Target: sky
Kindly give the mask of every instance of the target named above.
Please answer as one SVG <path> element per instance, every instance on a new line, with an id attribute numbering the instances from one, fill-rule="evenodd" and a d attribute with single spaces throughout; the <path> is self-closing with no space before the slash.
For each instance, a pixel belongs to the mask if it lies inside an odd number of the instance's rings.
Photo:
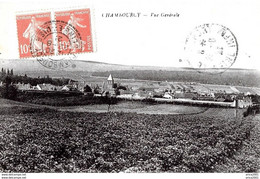
<path id="1" fill-rule="evenodd" d="M 81 8 L 90 7 L 92 14 L 91 20 L 92 30 L 92 34 L 94 39 L 95 51 L 91 53 L 77 54 L 77 59 L 91 61 L 95 61 L 118 64 L 133 65 L 183 67 L 190 67 L 188 61 L 193 59 L 187 59 L 184 49 L 186 40 L 189 35 L 197 26 L 208 23 L 220 24 L 230 29 L 237 39 L 238 45 L 238 55 L 235 62 L 232 67 L 237 68 L 241 68 L 260 69 L 260 55 L 259 51 L 260 47 L 260 22 L 258 17 L 260 17 L 260 1 L 254 0 L 243 1 L 241 0 L 221 0 L 217 1 L 207 0 L 177 0 L 173 1 L 167 0 L 123 0 L 108 0 L 104 1 L 98 0 L 94 1 L 72 1 L 67 0 L 51 1 L 0 1 L 0 20 L 1 24 L 0 33 L 0 59 L 19 59 L 16 20 L 15 18 L 17 14 L 60 9 Z M 105 18 L 101 16 L 107 13 L 129 13 L 127 12 L 140 13 L 145 16 L 138 18 L 125 18 L 121 17 Z M 161 13 L 169 13 L 173 14 L 178 13 L 180 17 L 151 17 L 152 13 L 161 15 Z M 55 59 L 63 58 L 62 56 L 52 57 Z"/>

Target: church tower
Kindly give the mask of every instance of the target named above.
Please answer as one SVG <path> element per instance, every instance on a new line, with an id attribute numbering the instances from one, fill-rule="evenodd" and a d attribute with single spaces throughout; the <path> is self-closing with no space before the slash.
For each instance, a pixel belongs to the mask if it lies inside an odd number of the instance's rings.
<path id="1" fill-rule="evenodd" d="M 107 80 L 107 83 L 110 88 L 113 88 L 114 86 L 114 80 L 112 75 L 110 74 Z"/>

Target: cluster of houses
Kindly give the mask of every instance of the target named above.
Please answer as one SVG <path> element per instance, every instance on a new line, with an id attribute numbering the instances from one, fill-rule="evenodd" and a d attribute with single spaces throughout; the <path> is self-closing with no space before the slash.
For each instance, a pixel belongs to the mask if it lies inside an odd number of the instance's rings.
<path id="1" fill-rule="evenodd" d="M 84 88 L 84 84 L 77 82 L 79 81 L 70 80 L 68 84 L 62 86 L 58 86 L 51 84 L 48 83 L 38 84 L 35 86 L 33 86 L 29 83 L 26 84 L 18 82 L 18 83 L 14 85 L 16 86 L 18 90 L 24 91 L 29 90 L 49 91 L 82 91 L 83 93 Z"/>
<path id="2" fill-rule="evenodd" d="M 120 97 L 123 98 L 133 99 L 155 98 L 157 99 L 160 98 L 172 100 L 177 99 L 191 100 L 198 101 L 220 102 L 224 103 L 225 102 L 229 102 L 232 107 L 245 108 L 249 106 L 253 105 L 252 100 L 249 93 L 242 93 L 234 87 L 230 86 L 209 85 L 205 85 L 196 83 L 186 83 L 162 82 L 151 82 L 147 81 L 146 83 L 137 84 L 132 86 L 127 87 L 127 90 L 120 91 Z"/>
<path id="3" fill-rule="evenodd" d="M 187 99 L 201 101 L 229 102 L 234 102 L 234 105 L 240 108 L 244 108 L 252 105 L 252 101 L 249 95 L 241 92 L 234 87 L 227 86 L 211 85 L 213 86 L 194 83 L 189 83 L 159 82 L 150 82 L 152 81 L 130 83 L 126 86 L 119 83 L 115 83 L 114 77 L 110 74 L 108 78 L 104 81 L 102 85 L 93 84 L 89 84 L 92 91 L 96 96 L 105 96 L 107 95 L 116 96 L 127 99 L 138 99 L 151 98 L 176 99 Z M 28 90 L 47 91 L 76 91 L 85 92 L 84 90 L 87 84 L 82 81 L 69 80 L 68 84 L 62 86 L 58 86 L 50 84 L 37 84 L 35 87 L 29 84 L 25 84 L 21 83 L 15 84 L 19 90 L 24 91 Z"/>

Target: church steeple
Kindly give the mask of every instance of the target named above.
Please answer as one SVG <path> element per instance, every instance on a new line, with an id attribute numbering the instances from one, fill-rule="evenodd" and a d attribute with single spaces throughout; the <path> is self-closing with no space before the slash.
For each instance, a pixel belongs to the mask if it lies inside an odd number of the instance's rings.
<path id="1" fill-rule="evenodd" d="M 110 74 L 107 80 L 108 84 L 111 84 L 113 88 L 114 83 L 114 80 L 112 75 Z"/>

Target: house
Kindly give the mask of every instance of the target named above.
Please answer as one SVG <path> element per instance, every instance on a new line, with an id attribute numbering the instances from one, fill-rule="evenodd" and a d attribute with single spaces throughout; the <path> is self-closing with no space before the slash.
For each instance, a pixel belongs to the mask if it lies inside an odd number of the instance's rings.
<path id="1" fill-rule="evenodd" d="M 80 83 L 76 83 L 78 84 L 73 86 L 73 87 L 82 92 L 84 92 L 84 89 L 87 84 L 84 83 L 86 82 L 78 82 Z"/>
<path id="2" fill-rule="evenodd" d="M 218 93 L 214 93 L 214 97 L 213 95 L 215 101 L 226 102 L 230 102 L 234 101 L 235 97 L 236 99 L 237 94 L 232 94 Z"/>
<path id="3" fill-rule="evenodd" d="M 138 92 L 133 94 L 133 97 L 137 98 L 135 97 L 140 98 L 151 98 L 155 95 L 154 94 L 153 92 L 142 91 L 138 91 Z"/>
<path id="4" fill-rule="evenodd" d="M 172 99 L 173 99 L 173 97 L 169 92 L 165 92 L 163 96 L 163 98 Z"/>
<path id="5" fill-rule="evenodd" d="M 56 91 L 57 89 L 57 87 L 56 86 L 51 84 L 47 84 L 43 83 L 44 84 L 37 84 L 36 88 L 37 90 L 46 91 Z"/>
<path id="6" fill-rule="evenodd" d="M 76 89 L 74 85 L 64 85 L 61 89 L 61 91 L 77 91 L 77 87 Z"/>
<path id="7" fill-rule="evenodd" d="M 131 91 L 135 91 L 135 92 L 139 90 L 139 86 L 131 86 L 130 89 Z"/>
<path id="8" fill-rule="evenodd" d="M 142 95 L 144 94 L 141 94 L 137 92 L 138 93 L 135 93 L 131 96 L 136 99 L 140 98 L 144 98 L 147 97 Z"/>
<path id="9" fill-rule="evenodd" d="M 246 108 L 253 105 L 253 103 L 251 97 L 248 96 L 238 95 L 236 99 L 234 101 L 232 105 L 232 107 L 241 108 Z"/>
<path id="10" fill-rule="evenodd" d="M 32 90 L 33 88 L 33 87 L 30 83 L 26 84 L 18 82 L 20 83 L 16 84 L 16 86 L 18 89 L 19 90 Z"/>
<path id="11" fill-rule="evenodd" d="M 91 84 L 91 88 L 93 89 L 94 94 L 101 94 L 102 92 L 102 88 L 98 87 L 100 86 L 96 84 L 96 85 Z"/>
<path id="12" fill-rule="evenodd" d="M 155 91 L 156 87 L 150 86 L 141 86 L 138 90 L 137 92 L 138 96 L 143 97 L 149 98 L 154 96 L 155 95 L 161 94 L 160 93 L 156 93 Z M 162 94 L 163 96 L 163 93 L 161 93 Z"/>
<path id="13" fill-rule="evenodd" d="M 75 80 L 70 79 L 68 83 L 68 85 L 74 86 L 72 87 L 78 89 L 79 86 L 79 82 Z"/>
<path id="14" fill-rule="evenodd" d="M 121 95 L 126 94 L 133 94 L 132 90 L 131 92 L 127 87 L 126 90 L 122 89 L 119 89 L 120 96 Z"/>

